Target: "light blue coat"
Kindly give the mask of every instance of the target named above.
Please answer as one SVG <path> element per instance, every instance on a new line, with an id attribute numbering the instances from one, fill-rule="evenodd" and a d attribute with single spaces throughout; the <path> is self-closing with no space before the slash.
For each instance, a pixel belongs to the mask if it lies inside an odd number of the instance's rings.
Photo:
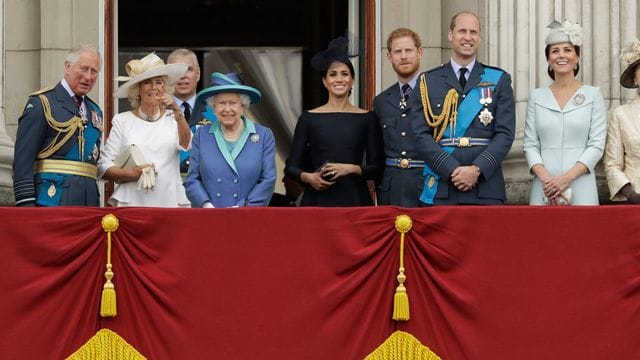
<path id="1" fill-rule="evenodd" d="M 276 178 L 275 155 L 275 141 L 271 130 L 243 117 L 245 128 L 232 152 L 228 151 L 219 123 L 215 122 L 211 125 L 201 126 L 196 132 L 192 141 L 189 170 L 185 180 L 186 193 L 193 207 L 201 207 L 207 201 L 211 202 L 215 207 L 250 206 L 267 206 L 274 190 Z"/>
<path id="2" fill-rule="evenodd" d="M 588 173 L 574 180 L 571 184 L 573 205 L 599 205 L 595 173 L 595 167 L 603 154 L 606 136 L 606 112 L 602 93 L 598 87 L 583 85 L 561 110 L 549 87 L 536 89 L 531 93 L 528 103 L 524 137 L 524 151 L 530 169 L 537 164 L 542 164 L 552 176 L 562 175 L 578 162 L 584 164 L 588 169 Z M 544 204 L 543 183 L 534 176 L 529 203 L 535 205 Z"/>

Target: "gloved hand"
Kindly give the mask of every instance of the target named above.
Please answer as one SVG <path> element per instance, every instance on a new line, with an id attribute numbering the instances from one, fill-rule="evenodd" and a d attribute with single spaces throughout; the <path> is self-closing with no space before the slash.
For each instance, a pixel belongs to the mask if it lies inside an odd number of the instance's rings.
<path id="1" fill-rule="evenodd" d="M 153 165 L 143 169 L 140 177 L 137 182 L 137 186 L 138 190 L 143 189 L 146 191 L 153 190 L 155 186 L 155 177 L 156 173 L 155 168 Z"/>
<path id="2" fill-rule="evenodd" d="M 640 194 L 636 193 L 629 182 L 620 190 L 620 193 L 626 197 L 630 203 L 635 204 L 640 204 Z"/>

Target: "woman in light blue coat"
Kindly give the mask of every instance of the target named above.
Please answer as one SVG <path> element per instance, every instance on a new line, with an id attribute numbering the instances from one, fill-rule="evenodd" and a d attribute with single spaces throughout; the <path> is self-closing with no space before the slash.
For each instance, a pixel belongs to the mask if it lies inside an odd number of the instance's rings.
<path id="1" fill-rule="evenodd" d="M 534 175 L 529 204 L 536 205 L 550 204 L 555 205 L 599 205 L 594 167 L 603 155 L 606 135 L 606 113 L 603 97 L 599 88 L 582 84 L 576 78 L 579 68 L 580 46 L 582 42 L 582 30 L 579 25 L 566 21 L 562 24 L 555 22 L 550 25 L 552 29 L 546 40 L 545 55 L 549 64 L 548 73 L 554 81 L 551 86 L 534 90 L 530 96 L 528 103 L 524 140 L 524 150 L 530 170 Z"/>
<path id="2" fill-rule="evenodd" d="M 186 193 L 193 207 L 215 208 L 253 206 L 267 206 L 274 190 L 276 177 L 275 160 L 275 139 L 270 129 L 255 123 L 245 116 L 245 112 L 251 103 L 257 102 L 261 96 L 260 92 L 256 89 L 242 84 L 236 73 L 222 74 L 217 72 L 212 74 L 212 86 L 199 92 L 197 101 L 204 99 L 215 114 L 216 119 L 211 125 L 201 126 L 196 132 L 192 141 L 189 170 L 185 180 Z"/>

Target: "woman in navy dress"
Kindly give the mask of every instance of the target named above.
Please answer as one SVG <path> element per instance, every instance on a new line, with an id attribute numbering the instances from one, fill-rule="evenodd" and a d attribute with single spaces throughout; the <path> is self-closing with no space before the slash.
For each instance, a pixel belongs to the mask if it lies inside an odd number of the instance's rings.
<path id="1" fill-rule="evenodd" d="M 329 48 L 315 55 L 312 59 L 312 67 L 322 72 L 322 81 L 329 94 L 328 102 L 320 107 L 304 112 L 300 117 L 296 126 L 292 147 L 285 169 L 287 176 L 298 181 L 306 187 L 300 205 L 305 206 L 361 206 L 374 205 L 366 180 L 377 180 L 383 171 L 382 142 L 381 133 L 376 119 L 373 113 L 352 105 L 348 98 L 354 83 L 354 69 L 348 54 L 348 39 L 338 38 L 330 43 Z"/>

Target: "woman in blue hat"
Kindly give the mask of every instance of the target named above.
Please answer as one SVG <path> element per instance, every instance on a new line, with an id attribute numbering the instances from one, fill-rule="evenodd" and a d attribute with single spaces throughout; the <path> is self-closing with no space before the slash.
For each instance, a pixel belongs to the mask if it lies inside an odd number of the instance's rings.
<path id="1" fill-rule="evenodd" d="M 327 49 L 313 56 L 311 63 L 313 67 L 322 73 L 322 81 L 328 92 L 329 98 L 326 104 L 301 114 L 296 127 L 290 155 L 286 164 L 285 173 L 305 186 L 300 206 L 359 206 L 374 205 L 366 181 L 378 179 L 383 168 L 382 136 L 377 121 L 373 113 L 352 105 L 349 100 L 349 95 L 354 84 L 354 69 L 349 57 L 348 40 L 342 37 L 332 41 Z"/>
<path id="2" fill-rule="evenodd" d="M 254 206 L 267 206 L 274 190 L 276 178 L 275 157 L 275 139 L 270 129 L 255 123 L 245 115 L 250 104 L 259 101 L 261 94 L 257 89 L 243 84 L 236 73 L 223 74 L 216 72 L 212 74 L 212 86 L 201 91 L 197 96 L 197 101 L 205 100 L 217 118 L 212 124 L 200 126 L 193 137 L 189 170 L 185 179 L 186 193 L 193 207 L 216 208 Z"/>

